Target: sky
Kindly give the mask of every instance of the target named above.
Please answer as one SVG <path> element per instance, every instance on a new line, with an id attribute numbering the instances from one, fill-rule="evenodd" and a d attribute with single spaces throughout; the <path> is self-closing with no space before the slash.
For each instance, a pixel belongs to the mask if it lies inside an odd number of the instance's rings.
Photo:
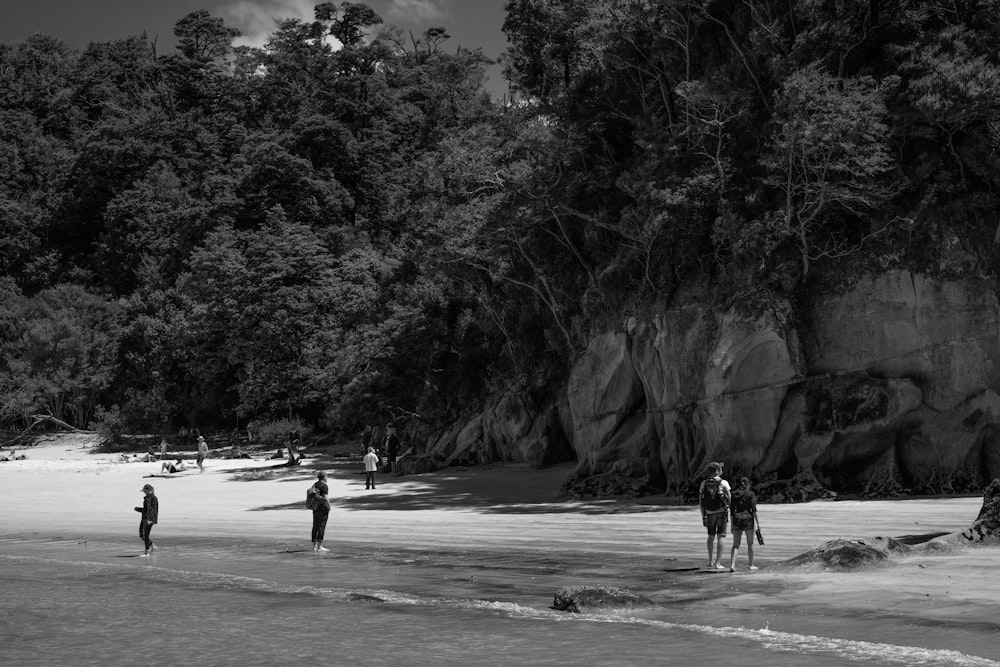
<path id="1" fill-rule="evenodd" d="M 161 53 L 172 51 L 174 44 L 173 27 L 176 21 L 192 11 L 203 9 L 225 20 L 227 25 L 239 29 L 244 35 L 235 43 L 260 46 L 275 26 L 275 18 L 296 18 L 312 21 L 314 6 L 324 0 L 0 0 L 0 42 L 17 42 L 34 33 L 49 34 L 81 49 L 93 41 L 107 41 L 146 32 L 150 39 L 155 39 Z M 419 35 L 429 27 L 444 27 L 451 38 L 445 45 L 448 49 L 481 47 L 486 56 L 495 59 L 506 49 L 506 41 L 502 31 L 506 0 L 367 0 L 367 4 L 380 15 L 385 23 Z M 496 91 L 505 90 L 498 67 L 490 69 L 490 89 Z"/>

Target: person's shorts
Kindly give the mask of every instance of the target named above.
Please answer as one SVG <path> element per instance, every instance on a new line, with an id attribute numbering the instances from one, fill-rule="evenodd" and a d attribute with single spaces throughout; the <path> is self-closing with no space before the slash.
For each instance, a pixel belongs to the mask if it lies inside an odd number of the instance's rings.
<path id="1" fill-rule="evenodd" d="M 728 521 L 728 513 L 723 511 L 723 512 L 712 513 L 707 515 L 706 520 L 706 526 L 709 535 L 716 535 L 722 537 L 726 536 Z"/>
<path id="2" fill-rule="evenodd" d="M 200 465 L 202 463 L 203 463 L 205 457 L 200 455 L 197 458 L 197 459 L 196 463 Z"/>
<path id="3" fill-rule="evenodd" d="M 739 532 L 752 532 L 754 528 L 754 523 L 753 519 L 741 522 L 734 518 L 732 521 L 732 530 L 734 533 Z"/>

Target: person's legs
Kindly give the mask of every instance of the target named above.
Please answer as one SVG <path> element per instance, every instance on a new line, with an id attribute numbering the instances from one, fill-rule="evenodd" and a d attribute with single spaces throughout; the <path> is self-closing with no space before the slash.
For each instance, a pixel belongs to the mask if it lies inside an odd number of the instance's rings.
<path id="1" fill-rule="evenodd" d="M 314 520 L 316 523 L 316 550 L 319 551 L 329 551 L 322 546 L 325 534 L 325 529 L 329 514 L 328 512 L 314 513 Z"/>
<path id="2" fill-rule="evenodd" d="M 734 528 L 733 535 L 733 543 L 731 549 L 731 554 L 730 571 L 735 571 L 739 550 L 741 543 L 743 531 Z M 748 545 L 750 541 L 748 538 Z"/>
<path id="3" fill-rule="evenodd" d="M 144 555 L 148 555 L 152 549 L 152 542 L 150 536 L 152 525 L 142 519 L 140 523 L 139 533 L 144 543 L 145 551 Z"/>
<path id="4" fill-rule="evenodd" d="M 720 512 L 718 516 L 718 523 L 716 529 L 717 544 L 715 561 L 717 569 L 724 569 L 724 566 L 720 563 L 724 548 L 724 541 L 726 534 L 728 519 L 726 512 Z"/>
<path id="5" fill-rule="evenodd" d="M 722 541 L 726 535 L 727 519 L 725 512 L 716 512 L 707 515 L 705 524 L 708 531 L 707 547 L 709 563 L 708 568 L 723 568 L 720 562 L 723 548 Z"/>
<path id="6" fill-rule="evenodd" d="M 753 524 L 746 532 L 746 536 L 748 560 L 748 569 L 755 570 L 758 568 L 754 565 L 754 543 Z"/>

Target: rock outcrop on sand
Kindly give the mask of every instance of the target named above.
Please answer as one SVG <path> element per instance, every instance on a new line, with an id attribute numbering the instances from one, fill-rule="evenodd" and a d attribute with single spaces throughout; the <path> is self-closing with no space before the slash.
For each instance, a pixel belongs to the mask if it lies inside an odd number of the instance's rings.
<path id="1" fill-rule="evenodd" d="M 994 544 L 1000 541 L 1000 479 L 995 479 L 985 488 L 982 508 L 971 526 L 963 531 L 953 533 L 921 536 L 911 536 L 907 538 L 877 537 L 869 539 L 854 539 L 840 538 L 828 541 L 780 563 L 778 567 L 818 567 L 831 571 L 852 571 L 886 563 L 894 555 L 907 555 L 948 551 L 966 544 Z"/>
<path id="2" fill-rule="evenodd" d="M 590 613 L 602 611 L 615 611 L 635 609 L 654 605 L 651 600 L 627 590 L 608 586 L 576 586 L 559 589 L 555 594 L 552 608 L 556 610 L 565 611 L 573 613 Z"/>
<path id="3" fill-rule="evenodd" d="M 995 543 L 1000 542 L 1000 479 L 994 479 L 985 491 L 983 505 L 974 524 L 960 534 L 961 538 L 969 542 L 978 543 Z"/>
<path id="4" fill-rule="evenodd" d="M 680 304 L 627 320 L 621 330 L 596 334 L 575 364 L 564 388 L 531 388 L 443 431 L 422 434 L 420 448 L 444 464 L 515 460 L 537 466 L 574 459 L 578 466 L 566 489 L 571 494 L 689 493 L 709 460 L 725 461 L 727 477 L 746 475 L 762 488 L 777 481 L 809 478 L 821 488 L 802 494 L 777 486 L 775 500 L 806 500 L 832 491 L 873 496 L 946 493 L 978 490 L 1000 472 L 1000 308 L 995 284 L 985 279 L 944 280 L 895 269 L 859 280 L 853 287 L 794 305 L 773 295 L 767 308 L 716 310 L 705 296 L 677 300 Z"/>

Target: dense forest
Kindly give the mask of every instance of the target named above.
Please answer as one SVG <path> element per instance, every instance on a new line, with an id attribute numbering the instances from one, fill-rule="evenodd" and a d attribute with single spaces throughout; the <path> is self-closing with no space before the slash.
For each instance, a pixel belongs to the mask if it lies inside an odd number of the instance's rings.
<path id="1" fill-rule="evenodd" d="M 325 431 L 353 433 L 372 421 L 403 414 L 427 424 L 446 424 L 498 394 L 553 392 L 594 330 L 658 302 L 670 303 L 690 284 L 711 285 L 715 299 L 753 309 L 777 294 L 796 302 L 818 283 L 871 267 L 907 266 L 946 275 L 996 274 L 1000 218 L 1000 0 L 509 0 L 504 30 L 511 46 L 501 61 L 511 94 L 496 101 L 484 85 L 489 61 L 481 51 L 450 47 L 446 27 L 412 36 L 387 25 L 363 3 L 319 4 L 313 21 L 281 20 L 263 48 L 232 47 L 239 32 L 202 10 L 176 21 L 177 52 L 162 54 L 145 34 L 75 49 L 42 34 L 0 47 L 0 425 L 17 430 L 42 413 L 73 424 L 134 432 L 170 432 L 182 426 L 221 430 L 283 418 Z"/>

